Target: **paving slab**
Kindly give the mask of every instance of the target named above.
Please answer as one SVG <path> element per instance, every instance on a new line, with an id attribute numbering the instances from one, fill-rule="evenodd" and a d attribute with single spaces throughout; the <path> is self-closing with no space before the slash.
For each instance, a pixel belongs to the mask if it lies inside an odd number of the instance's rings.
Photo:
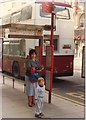
<path id="1" fill-rule="evenodd" d="M 17 82 L 16 82 L 14 90 L 12 87 L 12 81 L 8 79 L 7 80 L 5 85 L 2 84 L 2 81 L 0 85 L 2 85 L 2 114 L 1 113 L 0 116 L 2 115 L 2 117 L 5 118 L 35 118 L 34 116 L 35 106 L 31 108 L 29 106 L 28 108 L 27 101 L 27 97 L 25 93 L 23 91 L 23 85 Z M 45 100 L 43 112 L 44 112 L 45 116 L 44 118 L 84 118 L 84 106 L 79 105 L 63 99 L 55 96 L 53 94 L 52 97 L 52 103 L 50 104 L 48 104 L 48 94 L 46 91 L 45 96 Z M 2 79 L 2 77 L 0 74 L 0 79 Z M 1 88 L 0 90 L 1 92 Z"/>

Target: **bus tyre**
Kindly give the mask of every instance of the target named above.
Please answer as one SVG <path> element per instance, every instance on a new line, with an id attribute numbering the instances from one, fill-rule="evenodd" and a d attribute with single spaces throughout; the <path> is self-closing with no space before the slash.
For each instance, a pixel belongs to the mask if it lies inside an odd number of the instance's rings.
<path id="1" fill-rule="evenodd" d="M 14 77 L 19 78 L 20 70 L 19 71 L 19 66 L 18 62 L 14 62 L 13 65 L 12 69 L 12 73 Z"/>

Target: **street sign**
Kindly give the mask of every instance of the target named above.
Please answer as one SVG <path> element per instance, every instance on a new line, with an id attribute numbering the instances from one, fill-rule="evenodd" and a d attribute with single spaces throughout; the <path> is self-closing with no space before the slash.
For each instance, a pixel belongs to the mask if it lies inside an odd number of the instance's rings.
<path id="1" fill-rule="evenodd" d="M 50 104 L 51 102 L 51 98 L 52 86 L 53 72 L 54 63 L 53 65 L 54 59 L 54 46 L 53 45 L 51 46 L 46 46 L 46 90 L 49 91 L 49 97 L 48 100 Z"/>
<path id="2" fill-rule="evenodd" d="M 51 84 L 50 86 L 51 82 L 51 78 L 52 76 L 51 75 L 51 71 L 50 70 L 46 70 L 46 90 L 50 91 L 51 89 Z"/>
<path id="3" fill-rule="evenodd" d="M 52 13 L 53 9 L 53 5 L 52 2 L 47 1 L 43 1 L 42 4 L 42 10 L 43 12 Z"/>
<path id="4" fill-rule="evenodd" d="M 51 69 L 53 65 L 53 56 L 54 50 L 53 52 L 54 47 L 52 46 L 46 46 L 46 69 Z"/>

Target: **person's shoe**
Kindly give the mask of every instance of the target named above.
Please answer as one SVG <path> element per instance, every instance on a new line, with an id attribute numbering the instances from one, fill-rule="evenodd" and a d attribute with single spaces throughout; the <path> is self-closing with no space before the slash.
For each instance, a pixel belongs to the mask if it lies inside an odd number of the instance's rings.
<path id="1" fill-rule="evenodd" d="M 35 106 L 35 103 L 33 103 L 33 106 Z"/>
<path id="2" fill-rule="evenodd" d="M 29 105 L 29 107 L 32 107 L 32 105 Z"/>
<path id="3" fill-rule="evenodd" d="M 39 114 L 42 116 L 44 116 L 44 114 L 42 113 Z"/>
<path id="4" fill-rule="evenodd" d="M 32 102 L 33 107 L 35 104 L 35 102 Z"/>
<path id="5" fill-rule="evenodd" d="M 29 107 L 32 107 L 32 104 L 28 104 Z"/>
<path id="6" fill-rule="evenodd" d="M 41 118 L 41 115 L 39 114 L 35 114 L 35 117 L 40 118 Z"/>

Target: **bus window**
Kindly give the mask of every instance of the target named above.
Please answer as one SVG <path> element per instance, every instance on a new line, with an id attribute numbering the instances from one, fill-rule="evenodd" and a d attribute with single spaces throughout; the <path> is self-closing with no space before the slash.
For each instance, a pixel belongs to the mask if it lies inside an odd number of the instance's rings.
<path id="1" fill-rule="evenodd" d="M 32 6 L 30 4 L 29 6 L 25 6 L 27 7 L 22 8 L 21 13 L 21 21 L 24 20 L 26 20 L 31 19 L 32 15 Z"/>
<path id="2" fill-rule="evenodd" d="M 10 41 L 9 48 L 9 55 L 14 55 L 17 56 L 15 55 L 19 56 L 20 54 L 20 45 L 19 41 L 15 40 L 17 41 Z"/>
<path id="3" fill-rule="evenodd" d="M 25 54 L 26 48 L 25 50 L 26 46 L 25 48 L 26 44 L 25 46 L 25 40 L 23 39 L 21 40 L 20 41 L 20 56 L 24 57 L 25 55 Z"/>
<path id="4" fill-rule="evenodd" d="M 11 19 L 11 23 L 13 23 L 20 22 L 21 12 L 20 11 L 16 13 L 14 13 L 12 14 Z"/>
<path id="5" fill-rule="evenodd" d="M 5 24 L 9 24 L 11 21 L 11 17 L 10 19 L 11 14 L 7 15 L 3 17 L 2 18 L 2 24 L 4 25 Z"/>
<path id="6" fill-rule="evenodd" d="M 56 39 L 54 39 L 54 51 L 58 51 L 58 46 L 57 48 L 58 44 L 58 40 Z"/>
<path id="7" fill-rule="evenodd" d="M 46 51 L 46 46 L 50 45 L 50 35 L 44 35 L 43 48 L 43 53 L 47 52 Z M 58 48 L 59 36 L 58 35 L 54 35 L 54 51 L 57 52 L 58 52 Z"/>
<path id="8" fill-rule="evenodd" d="M 43 51 L 45 54 L 46 50 L 46 46 L 50 45 L 50 39 L 44 39 L 43 47 Z M 58 39 L 54 39 L 54 51 L 58 51 Z"/>
<path id="9" fill-rule="evenodd" d="M 43 53 L 47 52 L 46 51 L 46 46 L 50 45 L 50 40 L 48 39 L 44 39 L 43 48 Z"/>
<path id="10" fill-rule="evenodd" d="M 3 47 L 3 53 L 4 55 L 8 55 L 9 53 L 9 42 L 5 42 L 4 40 Z"/>

